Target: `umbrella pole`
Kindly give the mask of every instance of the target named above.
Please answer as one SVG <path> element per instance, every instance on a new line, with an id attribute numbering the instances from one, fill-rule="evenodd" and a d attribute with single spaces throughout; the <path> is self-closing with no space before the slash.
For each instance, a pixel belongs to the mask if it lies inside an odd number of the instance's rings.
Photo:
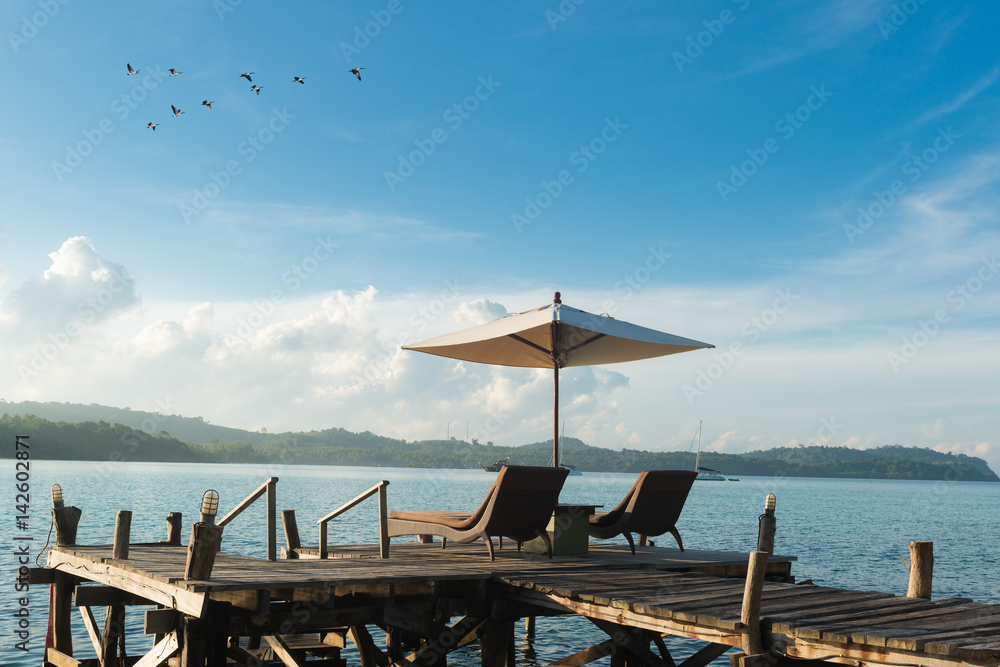
<path id="1" fill-rule="evenodd" d="M 559 368 L 557 363 L 554 367 L 554 425 L 553 448 L 553 467 L 558 467 L 559 463 L 558 438 L 559 432 L 558 423 L 559 425 Z"/>

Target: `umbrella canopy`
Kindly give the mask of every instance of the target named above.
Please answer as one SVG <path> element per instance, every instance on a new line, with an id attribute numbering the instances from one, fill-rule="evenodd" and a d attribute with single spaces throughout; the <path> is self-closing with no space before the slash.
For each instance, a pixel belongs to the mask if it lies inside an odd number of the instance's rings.
<path id="1" fill-rule="evenodd" d="M 555 373 L 555 422 L 553 448 L 553 465 L 558 465 L 558 386 L 559 368 L 617 363 L 668 355 L 698 349 L 715 347 L 710 344 L 658 331 L 563 305 L 558 291 L 551 305 L 521 313 L 509 315 L 484 324 L 409 345 L 402 348 L 450 358 L 495 365 L 543 368 L 553 368 Z"/>

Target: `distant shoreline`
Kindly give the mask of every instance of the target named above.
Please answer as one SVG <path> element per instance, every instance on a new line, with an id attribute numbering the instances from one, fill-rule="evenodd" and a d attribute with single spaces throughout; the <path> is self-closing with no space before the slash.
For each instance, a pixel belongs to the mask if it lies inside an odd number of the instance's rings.
<path id="1" fill-rule="evenodd" d="M 947 481 L 952 482 L 992 484 L 993 480 L 977 480 L 959 479 L 953 480 L 931 479 L 856 477 L 828 477 L 777 475 L 743 475 L 747 479 L 731 480 L 731 484 L 749 483 L 776 478 L 792 480 L 829 481 L 833 482 L 852 481 L 921 482 Z M 336 468 L 348 470 L 352 469 L 410 471 L 431 471 L 482 474 L 483 479 L 490 479 L 493 474 L 478 468 L 443 468 L 411 466 L 406 467 L 383 465 L 314 464 L 306 463 L 291 463 L 289 464 L 276 464 L 277 468 L 283 465 L 299 467 Z M 207 465 L 218 466 L 245 466 L 259 469 L 260 462 L 225 462 L 191 461 L 117 460 L 109 463 L 140 466 L 148 465 L 195 466 Z M 35 461 L 43 465 L 51 463 L 62 464 L 89 464 L 110 462 L 93 459 L 43 459 Z M 619 474 L 629 477 L 635 474 L 631 472 L 597 471 L 587 471 L 583 475 L 593 477 L 605 474 Z"/>
<path id="2" fill-rule="evenodd" d="M 370 432 L 356 433 L 339 428 L 293 433 L 254 432 L 208 424 L 205 420 L 101 406 L 49 403 L 0 403 L 0 441 L 12 441 L 16 435 L 30 435 L 33 460 L 227 463 L 451 469 L 474 469 L 501 459 L 517 464 L 544 466 L 551 460 L 552 440 L 514 446 L 506 446 L 454 439 L 413 441 L 382 436 Z M 743 476 L 848 479 L 880 479 L 1000 482 L 999 478 L 983 459 L 964 455 L 947 454 L 924 448 L 889 445 L 863 450 L 841 447 L 799 445 L 735 454 L 701 451 L 700 466 L 720 471 L 726 478 Z M 652 469 L 694 469 L 696 456 L 690 451 L 659 452 L 595 447 L 571 437 L 562 439 L 560 462 L 575 466 L 583 473 L 617 472 L 634 473 Z M 12 457 L 11 448 L 3 448 L 4 458 Z"/>

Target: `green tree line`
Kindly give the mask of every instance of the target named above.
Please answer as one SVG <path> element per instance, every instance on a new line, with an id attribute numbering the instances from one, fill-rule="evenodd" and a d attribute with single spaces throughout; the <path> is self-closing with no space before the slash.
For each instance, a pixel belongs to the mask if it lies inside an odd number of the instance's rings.
<path id="1" fill-rule="evenodd" d="M 29 435 L 33 459 L 295 464 L 400 467 L 473 468 L 502 460 L 525 465 L 548 465 L 551 460 L 551 440 L 516 447 L 457 440 L 409 441 L 385 437 L 370 432 L 356 433 L 339 428 L 290 434 L 278 434 L 251 441 L 220 442 L 216 440 L 203 444 L 187 443 L 162 430 L 153 435 L 132 427 L 100 420 L 75 423 L 50 421 L 36 416 L 4 414 L 0 419 L 0 442 L 13 443 L 16 435 Z M 928 449 L 891 445 L 867 450 L 822 446 L 783 448 L 738 454 L 702 452 L 700 464 L 735 478 L 740 475 L 982 481 L 1000 481 L 982 458 L 945 454 Z M 614 472 L 633 473 L 648 469 L 694 469 L 693 452 L 653 452 L 628 449 L 612 450 L 590 446 L 575 438 L 566 438 L 562 444 L 560 460 L 585 472 Z M 3 448 L 5 458 L 12 456 L 13 446 Z"/>

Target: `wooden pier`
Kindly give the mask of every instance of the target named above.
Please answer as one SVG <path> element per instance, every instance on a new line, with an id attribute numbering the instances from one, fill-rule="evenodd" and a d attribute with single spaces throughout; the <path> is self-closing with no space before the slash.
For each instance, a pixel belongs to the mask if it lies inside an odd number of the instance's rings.
<path id="1" fill-rule="evenodd" d="M 491 562 L 482 544 L 394 543 L 387 559 L 379 545 L 301 547 L 296 531 L 287 532 L 286 558 L 251 558 L 210 549 L 212 562 L 203 578 L 190 577 L 192 554 L 199 554 L 197 529 L 187 547 L 174 538 L 155 544 L 128 544 L 126 528 L 123 543 L 99 546 L 61 544 L 50 551 L 46 567 L 32 570 L 32 582 L 53 584 L 50 623 L 53 639 L 44 664 L 65 667 L 100 665 L 203 667 L 228 664 L 342 667 L 340 652 L 350 641 L 358 647 L 361 667 L 421 665 L 445 667 L 449 652 L 478 641 L 484 667 L 514 667 L 514 622 L 526 618 L 573 615 L 587 618 L 608 635 L 595 646 L 572 647 L 553 667 L 578 667 L 610 655 L 613 667 L 676 667 L 668 645 L 672 636 L 702 641 L 706 646 L 677 667 L 702 667 L 736 647 L 730 661 L 749 667 L 768 667 L 817 661 L 856 665 L 951 667 L 1000 666 L 1000 606 L 957 599 L 936 600 L 790 583 L 792 557 L 639 546 L 634 556 L 626 546 L 594 542 L 586 555 L 548 557 L 516 550 L 508 541 Z M 137 655 L 120 622 L 124 608 L 143 607 L 144 655 Z M 74 647 L 70 629 L 74 619 L 86 628 L 97 659 L 80 659 L 91 647 Z M 377 645 L 370 631 L 375 627 L 385 631 L 385 645 Z M 758 601 L 747 615 L 753 587 Z"/>

